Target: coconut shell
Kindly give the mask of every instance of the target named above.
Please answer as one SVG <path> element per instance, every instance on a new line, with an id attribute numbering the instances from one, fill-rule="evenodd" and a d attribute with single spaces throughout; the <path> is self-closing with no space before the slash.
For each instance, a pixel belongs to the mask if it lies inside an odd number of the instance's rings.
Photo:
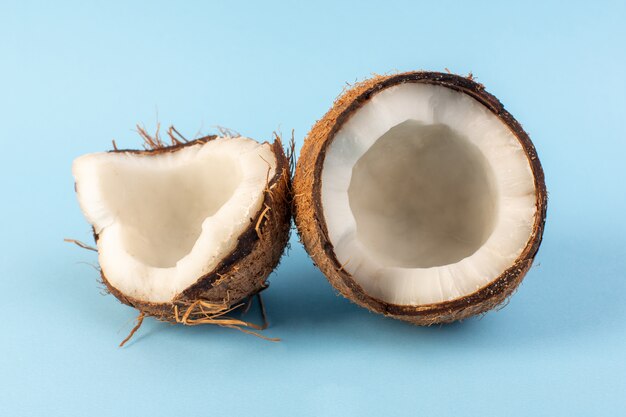
<path id="1" fill-rule="evenodd" d="M 140 300 L 126 295 L 116 288 L 107 280 L 106 270 L 101 269 L 101 278 L 108 291 L 123 303 L 137 309 L 145 316 L 151 316 L 163 321 L 191 324 L 193 319 L 199 320 L 210 317 L 211 313 L 221 313 L 267 288 L 266 279 L 278 264 L 289 239 L 291 220 L 291 179 L 290 160 L 285 154 L 280 138 L 277 137 L 271 146 L 277 162 L 275 175 L 268 179 L 262 206 L 251 220 L 247 229 L 239 236 L 237 246 L 209 273 L 198 278 L 196 282 L 174 297 L 171 303 L 157 303 Z M 208 136 L 186 143 L 178 143 L 172 146 L 165 146 L 160 142 L 150 146 L 155 149 L 139 150 L 120 150 L 116 149 L 110 152 L 127 152 L 151 155 L 174 152 L 185 147 L 214 140 L 217 136 Z M 205 306 L 211 304 L 220 307 L 214 311 L 203 311 L 193 308 L 203 301 Z M 190 314 L 184 320 L 180 320 L 185 313 Z M 98 236 L 94 231 L 94 237 L 97 243 Z"/>
<path id="2" fill-rule="evenodd" d="M 547 195 L 543 171 L 534 146 L 522 127 L 494 96 L 485 91 L 484 86 L 474 81 L 471 76 L 467 78 L 452 74 L 421 71 L 374 77 L 354 85 L 337 98 L 332 107 L 311 129 L 301 150 L 294 178 L 294 192 L 295 220 L 300 238 L 310 256 L 336 290 L 351 301 L 374 312 L 420 325 L 452 322 L 485 312 L 503 303 L 516 289 L 531 266 L 541 242 L 546 218 Z M 392 304 L 370 296 L 342 266 L 335 256 L 333 245 L 329 238 L 321 200 L 322 171 L 326 150 L 341 127 L 352 115 L 376 93 L 389 87 L 404 83 L 423 83 L 443 86 L 471 96 L 485 106 L 505 124 L 518 139 L 528 159 L 534 178 L 536 193 L 536 214 L 531 236 L 521 254 L 507 270 L 486 286 L 469 295 L 449 301 L 425 305 L 413 306 Z"/>

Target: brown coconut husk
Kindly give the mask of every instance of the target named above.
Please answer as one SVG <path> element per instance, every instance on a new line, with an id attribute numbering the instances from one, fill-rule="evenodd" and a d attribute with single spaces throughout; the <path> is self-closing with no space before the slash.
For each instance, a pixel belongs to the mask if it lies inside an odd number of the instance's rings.
<path id="1" fill-rule="evenodd" d="M 153 317 L 161 321 L 186 325 L 212 324 L 236 329 L 273 341 L 280 340 L 265 337 L 248 329 L 261 330 L 266 329 L 265 312 L 259 293 L 268 287 L 266 280 L 278 264 L 288 242 L 291 228 L 291 172 L 293 153 L 293 136 L 288 155 L 284 151 L 281 137 L 275 133 L 272 149 L 277 161 L 275 174 L 270 178 L 268 173 L 262 206 L 252 219 L 247 229 L 239 236 L 237 246 L 210 272 L 198 278 L 195 283 L 187 288 L 167 303 L 157 303 L 141 300 L 124 294 L 108 281 L 105 270 L 100 268 L 101 279 L 107 290 L 123 303 L 139 311 L 137 324 L 120 346 L 127 342 L 141 325 L 145 317 Z M 111 152 L 153 155 L 174 152 L 186 147 L 209 142 L 218 137 L 214 135 L 188 141 L 173 126 L 167 131 L 171 144 L 166 143 L 159 134 L 159 128 L 154 136 L 148 134 L 143 127 L 137 126 L 137 130 L 144 140 L 144 150 L 118 149 L 114 140 Z M 263 326 L 230 317 L 229 313 L 242 308 L 254 295 L 259 295 L 264 321 Z M 66 239 L 86 249 L 98 250 L 74 239 Z M 99 236 L 94 230 L 94 239 L 97 244 Z"/>
<path id="2" fill-rule="evenodd" d="M 342 93 L 336 100 L 330 110 L 313 126 L 302 147 L 296 169 L 294 183 L 295 222 L 302 242 L 315 263 L 338 292 L 355 303 L 372 311 L 420 325 L 452 322 L 485 312 L 502 304 L 516 289 L 531 266 L 541 242 L 546 218 L 547 194 L 543 171 L 534 146 L 522 127 L 494 96 L 485 91 L 484 86 L 475 81 L 473 75 L 466 77 L 445 73 L 420 71 L 386 75 L 378 75 L 356 84 Z M 536 192 L 536 214 L 532 234 L 521 254 L 505 272 L 486 286 L 469 295 L 450 301 L 427 305 L 411 306 L 392 304 L 368 295 L 349 273 L 344 269 L 335 256 L 333 246 L 329 239 L 321 201 L 321 176 L 326 150 L 341 126 L 365 103 L 378 91 L 403 83 L 423 83 L 443 86 L 468 95 L 479 101 L 509 127 L 519 141 L 528 158 L 534 177 Z"/>

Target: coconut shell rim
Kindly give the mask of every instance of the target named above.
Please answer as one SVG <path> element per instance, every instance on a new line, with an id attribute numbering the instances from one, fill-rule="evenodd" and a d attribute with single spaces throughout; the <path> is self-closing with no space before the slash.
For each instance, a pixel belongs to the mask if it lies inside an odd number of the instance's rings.
<path id="1" fill-rule="evenodd" d="M 330 279 L 331 284 L 345 296 L 379 313 L 395 316 L 436 316 L 467 309 L 486 303 L 505 292 L 507 296 L 516 288 L 531 265 L 542 241 L 547 207 L 547 193 L 543 170 L 533 143 L 518 121 L 508 112 L 497 98 L 486 91 L 483 85 L 476 82 L 471 78 L 447 73 L 424 71 L 415 71 L 379 77 L 373 80 L 373 84 L 356 96 L 347 107 L 337 115 L 334 124 L 324 138 L 324 142 L 314 160 L 313 205 L 320 233 L 324 253 L 333 265 L 344 286 L 350 290 L 351 294 L 346 294 Z M 443 86 L 468 95 L 484 105 L 510 129 L 524 150 L 533 174 L 536 194 L 536 212 L 532 233 L 520 255 L 516 259 L 504 272 L 476 291 L 452 300 L 420 305 L 403 305 L 387 302 L 369 295 L 343 267 L 334 254 L 334 248 L 329 238 L 321 200 L 321 174 L 327 149 L 339 130 L 347 120 L 375 94 L 387 88 L 404 83 L 422 83 Z M 480 311 L 486 311 L 503 302 L 504 298 Z M 329 116 L 337 104 L 335 103 L 319 123 Z M 296 177 L 303 168 L 300 163 L 296 169 Z M 342 94 L 340 98 L 349 94 L 351 89 Z M 354 88 L 359 88 L 358 83 Z M 295 182 L 297 187 L 298 178 Z"/>

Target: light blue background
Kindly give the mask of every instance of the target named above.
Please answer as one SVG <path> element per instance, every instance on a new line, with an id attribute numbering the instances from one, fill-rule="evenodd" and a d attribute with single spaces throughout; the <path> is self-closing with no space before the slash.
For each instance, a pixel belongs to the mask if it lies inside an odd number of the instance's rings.
<path id="1" fill-rule="evenodd" d="M 626 213 L 625 124 L 626 8 L 624 2 L 399 2 L 358 2 L 340 5 L 329 2 L 180 2 L 63 2 L 3 1 L 0 7 L 0 297 L 0 416 L 248 415 L 255 416 L 361 415 L 498 416 L 613 416 L 626 414 Z M 90 230 L 75 201 L 70 166 L 76 155 L 109 149 L 112 138 L 125 147 L 138 147 L 140 140 L 132 130 L 138 121 L 153 129 L 157 118 L 191 136 L 201 127 L 206 134 L 218 123 L 260 140 L 269 139 L 273 130 L 295 131 L 298 147 L 314 121 L 322 116 L 344 85 L 373 73 L 415 69 L 444 70 L 465 74 L 471 71 L 520 120 L 534 140 L 545 169 L 550 195 L 548 226 L 537 262 L 506 309 L 445 327 L 420 328 L 374 315 L 338 297 L 293 236 L 291 250 L 273 276 L 265 297 L 272 326 L 265 334 L 284 339 L 274 344 L 232 330 L 209 327 L 188 328 L 147 321 L 126 349 L 116 347 L 132 326 L 137 312 L 98 292 L 97 273 L 83 262 L 95 262 L 95 255 L 62 242 L 64 236 L 90 241 Z"/>

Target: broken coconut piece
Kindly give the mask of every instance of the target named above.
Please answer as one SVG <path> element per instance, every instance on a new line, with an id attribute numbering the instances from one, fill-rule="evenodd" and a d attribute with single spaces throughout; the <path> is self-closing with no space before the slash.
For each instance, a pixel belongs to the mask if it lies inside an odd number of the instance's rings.
<path id="1" fill-rule="evenodd" d="M 184 143 L 172 137 L 173 146 L 166 146 L 157 136 L 155 141 L 141 130 L 150 150 L 118 150 L 81 156 L 74 161 L 73 170 L 80 207 L 93 228 L 98 253 L 102 279 L 108 290 L 122 302 L 139 310 L 141 320 L 145 314 L 162 320 L 187 324 L 213 323 L 230 327 L 257 327 L 246 322 L 225 317 L 226 313 L 266 287 L 266 279 L 278 263 L 288 240 L 290 225 L 290 165 L 278 136 L 273 144 L 257 142 L 249 138 L 211 136 Z"/>
<path id="2" fill-rule="evenodd" d="M 454 321 L 486 311 L 500 304 L 515 290 L 530 267 L 541 242 L 546 213 L 547 198 L 543 172 L 534 146 L 520 125 L 484 87 L 471 79 L 450 74 L 427 72 L 412 72 L 387 76 L 378 76 L 357 84 L 338 98 L 328 113 L 314 125 L 302 148 L 294 177 L 295 219 L 301 239 L 315 263 L 339 292 L 354 302 L 373 311 L 421 325 Z"/>

